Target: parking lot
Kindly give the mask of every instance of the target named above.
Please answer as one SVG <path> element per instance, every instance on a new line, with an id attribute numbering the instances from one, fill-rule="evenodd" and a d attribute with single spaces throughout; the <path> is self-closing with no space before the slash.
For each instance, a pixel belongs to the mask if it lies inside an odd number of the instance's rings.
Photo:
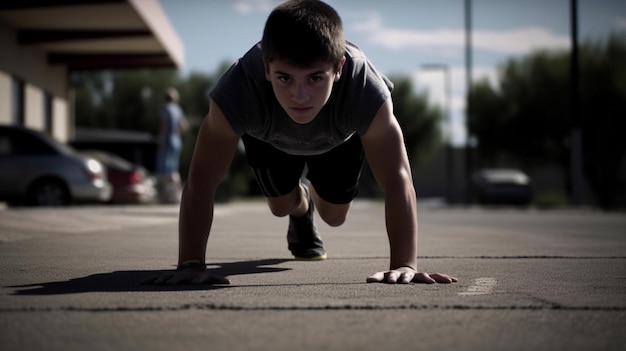
<path id="1" fill-rule="evenodd" d="M 110 350 L 114 349 L 155 350 L 189 349 L 234 350 L 376 350 L 486 350 L 624 350 L 626 346 L 626 216 L 586 210 L 546 211 L 510 209 L 456 208 L 419 208 L 420 242 L 418 263 L 421 270 L 454 274 L 460 282 L 448 285 L 389 285 L 364 283 L 369 274 L 387 267 L 388 248 L 380 202 L 356 202 L 345 225 L 335 229 L 318 222 L 330 259 L 320 262 L 293 262 L 286 248 L 286 220 L 272 217 L 263 202 L 234 202 L 218 206 L 207 255 L 209 268 L 232 279 L 231 286 L 155 286 L 141 284 L 141 280 L 175 268 L 177 249 L 177 206 L 95 206 L 60 209 L 7 209 L 0 211 L 0 349 L 4 350 Z"/>

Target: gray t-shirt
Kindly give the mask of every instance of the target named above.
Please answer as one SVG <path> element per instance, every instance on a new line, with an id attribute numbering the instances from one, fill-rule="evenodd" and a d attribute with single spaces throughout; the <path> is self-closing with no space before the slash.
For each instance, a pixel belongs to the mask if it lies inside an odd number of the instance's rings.
<path id="1" fill-rule="evenodd" d="M 220 108 L 236 133 L 240 135 L 246 134 L 269 143 L 282 151 L 296 155 L 312 155 L 324 153 L 346 141 L 355 133 L 360 135 L 366 132 L 373 118 L 384 102 L 390 97 L 393 84 L 383 75 L 377 71 L 359 48 L 346 41 L 346 59 L 340 79 L 335 83 L 329 100 L 312 122 L 305 124 L 298 124 L 292 121 L 275 98 L 270 82 L 266 80 L 260 45 L 256 45 L 234 64 L 222 77 L 215 88 L 211 91 L 210 96 Z"/>

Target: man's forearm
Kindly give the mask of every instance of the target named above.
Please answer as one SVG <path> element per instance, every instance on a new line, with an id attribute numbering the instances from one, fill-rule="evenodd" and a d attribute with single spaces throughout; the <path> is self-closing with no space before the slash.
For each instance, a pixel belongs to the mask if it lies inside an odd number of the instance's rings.
<path id="1" fill-rule="evenodd" d="M 206 191 L 195 191 L 188 183 L 185 187 L 182 199 L 179 220 L 179 264 L 191 260 L 198 260 L 204 264 L 206 257 L 206 247 L 213 219 L 214 205 L 214 200 L 213 196 L 206 194 Z"/>
<path id="2" fill-rule="evenodd" d="M 390 261 L 390 269 L 407 266 L 417 269 L 417 248 L 418 234 L 417 211 L 415 192 L 412 186 L 401 190 L 388 193 L 385 198 L 385 216 L 391 254 Z"/>

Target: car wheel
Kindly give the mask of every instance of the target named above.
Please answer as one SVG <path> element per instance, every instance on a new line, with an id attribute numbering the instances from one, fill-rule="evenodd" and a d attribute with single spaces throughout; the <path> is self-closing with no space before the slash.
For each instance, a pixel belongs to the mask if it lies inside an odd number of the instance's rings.
<path id="1" fill-rule="evenodd" d="M 70 196 L 66 186 L 61 181 L 52 179 L 46 179 L 35 184 L 30 193 L 30 204 L 37 206 L 63 206 L 69 204 L 70 200 Z"/>

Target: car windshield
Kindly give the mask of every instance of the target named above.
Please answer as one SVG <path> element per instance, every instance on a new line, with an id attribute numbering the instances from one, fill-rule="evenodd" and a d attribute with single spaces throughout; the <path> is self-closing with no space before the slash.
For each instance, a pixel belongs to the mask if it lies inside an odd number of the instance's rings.
<path id="1" fill-rule="evenodd" d="M 482 175 L 488 182 L 495 183 L 513 183 L 524 184 L 528 183 L 528 177 L 522 172 L 517 170 L 509 169 L 487 169 L 483 171 Z"/>
<path id="2" fill-rule="evenodd" d="M 43 140 L 61 153 L 66 154 L 76 154 L 75 150 L 69 146 L 60 142 L 53 138 L 43 133 L 39 133 L 40 136 Z"/>

